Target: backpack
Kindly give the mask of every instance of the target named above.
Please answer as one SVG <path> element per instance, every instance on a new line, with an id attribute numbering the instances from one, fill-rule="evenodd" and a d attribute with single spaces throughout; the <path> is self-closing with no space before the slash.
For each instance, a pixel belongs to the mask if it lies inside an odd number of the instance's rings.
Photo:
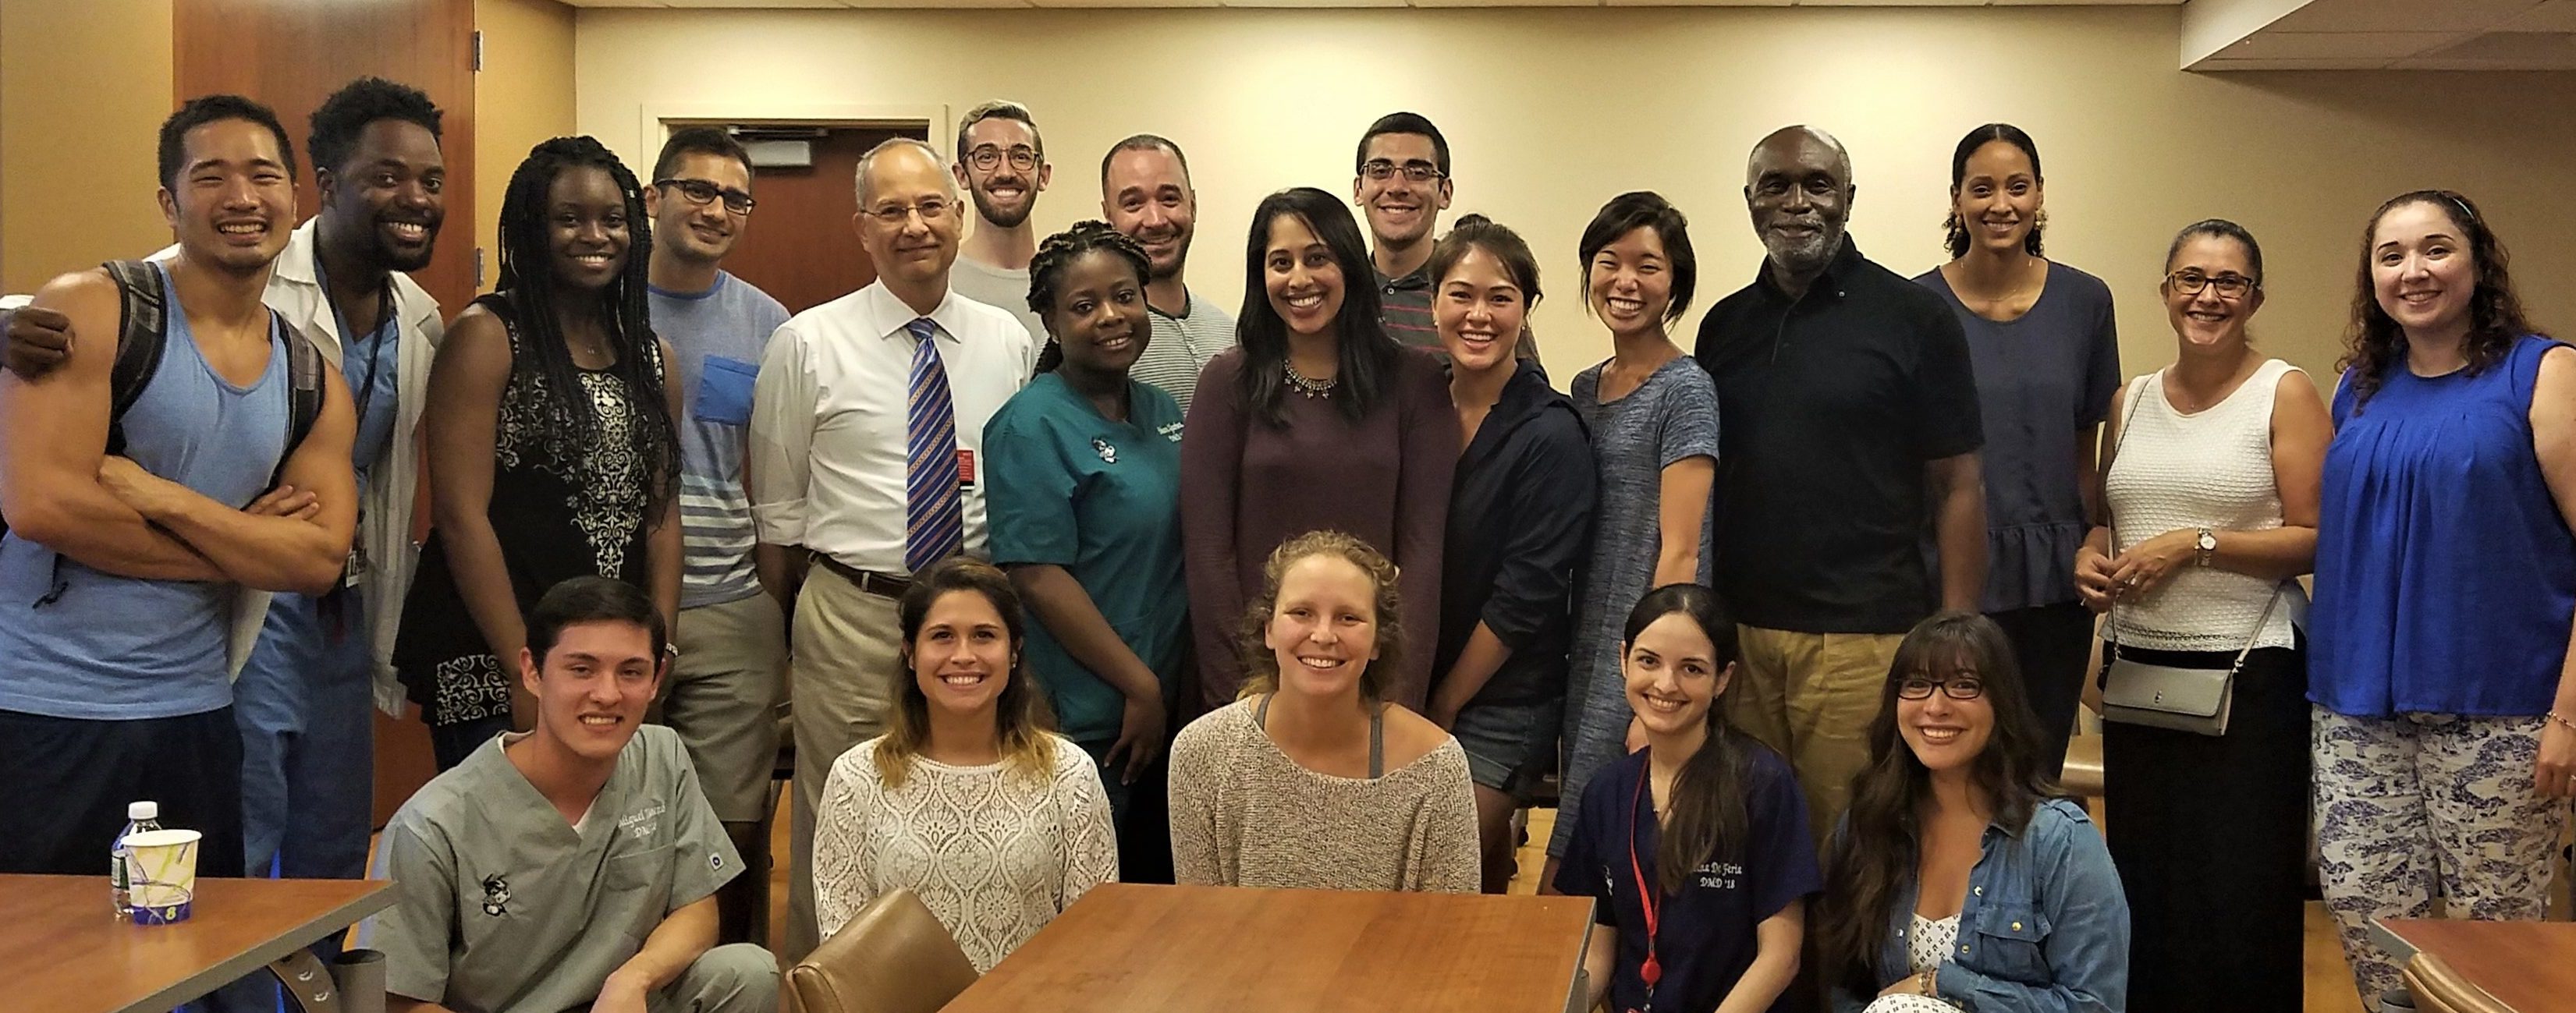
<path id="1" fill-rule="evenodd" d="M 171 299 L 159 269 L 147 261 L 121 260 L 102 264 L 119 289 L 121 301 L 119 343 L 110 378 L 110 420 L 105 452 L 121 456 L 127 446 L 121 424 L 125 414 L 137 402 L 160 366 L 168 337 L 168 315 Z M 299 333 L 285 327 L 290 386 L 287 442 L 267 485 L 273 489 L 282 476 L 284 465 L 319 419 L 325 391 L 323 375 L 328 366 L 317 348 Z M 55 602 L 68 587 L 61 575 L 61 556 L 56 556 L 53 588 L 35 603 L 38 607 Z M 7 532 L 6 518 L 0 518 L 0 533 Z"/>

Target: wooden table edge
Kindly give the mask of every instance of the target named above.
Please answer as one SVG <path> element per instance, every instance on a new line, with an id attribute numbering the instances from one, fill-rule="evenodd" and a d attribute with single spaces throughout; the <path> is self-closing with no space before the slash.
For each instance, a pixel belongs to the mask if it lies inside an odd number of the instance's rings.
<path id="1" fill-rule="evenodd" d="M 357 922 L 394 905 L 395 898 L 390 880 L 364 880 L 375 888 L 324 911 L 291 929 L 230 959 L 201 970 L 184 979 L 121 1008 L 117 1013 L 166 1010 L 206 995 L 322 938 L 337 927 L 353 927 Z"/>
<path id="2" fill-rule="evenodd" d="M 2387 953 L 2401 966 L 2410 961 L 2419 951 L 2416 946 L 2388 926 L 2379 917 L 2371 917 L 2366 920 L 2367 933 L 2371 941 Z"/>

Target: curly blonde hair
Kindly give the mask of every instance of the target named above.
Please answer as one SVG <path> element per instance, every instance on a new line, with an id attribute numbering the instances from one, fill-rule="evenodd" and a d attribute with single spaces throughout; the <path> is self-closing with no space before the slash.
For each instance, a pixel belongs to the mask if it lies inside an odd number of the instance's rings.
<path id="1" fill-rule="evenodd" d="M 1405 632 L 1397 589 L 1399 570 L 1392 561 L 1360 538 L 1335 530 L 1318 530 L 1294 537 L 1277 546 L 1264 565 L 1264 588 L 1244 614 L 1238 646 L 1246 676 L 1237 698 L 1246 698 L 1277 691 L 1281 679 L 1276 654 L 1264 644 L 1267 625 L 1275 611 L 1283 575 L 1291 566 L 1312 556 L 1330 556 L 1351 563 L 1374 582 L 1376 657 L 1362 669 L 1359 687 L 1363 700 L 1373 705 L 1382 701 L 1385 683 L 1382 671 L 1400 671 L 1404 663 Z"/>

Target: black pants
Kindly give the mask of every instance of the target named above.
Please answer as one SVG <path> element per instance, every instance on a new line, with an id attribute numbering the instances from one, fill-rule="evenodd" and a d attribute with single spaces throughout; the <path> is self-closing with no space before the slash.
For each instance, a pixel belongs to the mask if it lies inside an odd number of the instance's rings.
<path id="1" fill-rule="evenodd" d="M 465 720 L 454 724 L 429 725 L 436 768 L 441 773 L 454 768 L 493 738 L 511 730 L 511 719 L 505 715 Z"/>
<path id="2" fill-rule="evenodd" d="M 2043 769 L 2053 781 L 2061 774 L 2068 740 L 2071 734 L 2094 637 L 2094 614 L 2080 603 L 2066 603 L 1993 613 L 1989 615 L 2010 640 L 2034 712 L 2040 720 L 2042 739 L 2039 743 Z"/>
<path id="3" fill-rule="evenodd" d="M 2303 647 L 2254 650 L 2236 681 L 2228 734 L 2218 737 L 2111 722 L 2105 723 L 2105 834 L 2132 912 L 2129 1010 L 2300 1010 L 2303 999 L 2304 876 L 2310 775 L 2307 679 Z M 2162 652 L 2124 648 L 2121 654 L 2136 660 L 2191 667 L 2225 667 L 2235 652 Z"/>
<path id="4" fill-rule="evenodd" d="M 129 802 L 148 800 L 158 803 L 160 823 L 167 828 L 199 830 L 198 875 L 205 877 L 244 876 L 241 739 L 231 707 L 214 711 L 172 718 L 129 720 L 69 719 L 0 710 L 0 808 L 0 873 L 74 874 L 98 877 L 102 918 L 106 915 L 109 854 L 126 821 Z"/>

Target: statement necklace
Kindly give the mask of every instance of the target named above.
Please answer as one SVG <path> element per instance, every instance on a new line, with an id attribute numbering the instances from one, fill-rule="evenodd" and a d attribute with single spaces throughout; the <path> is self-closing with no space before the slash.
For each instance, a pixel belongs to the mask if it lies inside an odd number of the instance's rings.
<path id="1" fill-rule="evenodd" d="M 1318 381 L 1301 375 L 1292 362 L 1285 364 L 1285 377 L 1288 385 L 1308 398 L 1329 398 L 1338 383 L 1338 376 Z"/>

